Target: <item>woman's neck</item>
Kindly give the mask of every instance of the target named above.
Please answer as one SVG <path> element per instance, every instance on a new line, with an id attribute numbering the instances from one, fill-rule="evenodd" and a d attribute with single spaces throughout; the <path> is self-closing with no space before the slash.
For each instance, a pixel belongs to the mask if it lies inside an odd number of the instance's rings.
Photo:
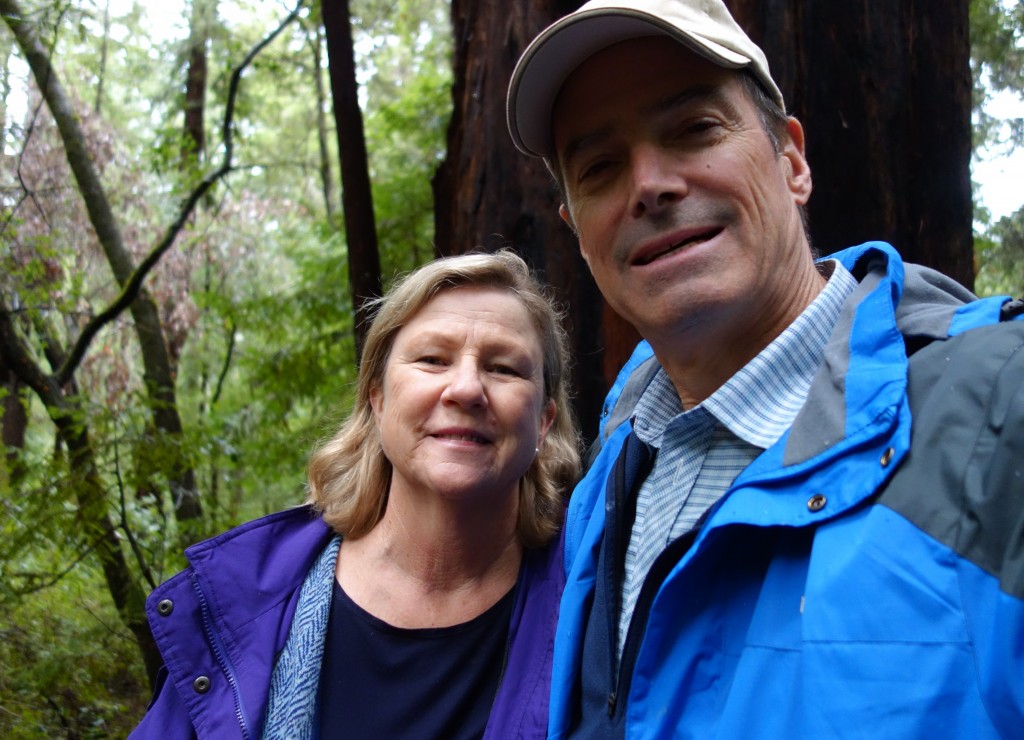
<path id="1" fill-rule="evenodd" d="M 371 614 L 394 626 L 410 628 L 448 626 L 468 621 L 487 610 L 512 588 L 517 579 L 523 550 L 516 533 L 515 509 L 505 515 L 492 511 L 475 514 L 449 505 L 419 507 L 391 499 L 384 517 L 370 533 L 356 540 L 343 540 L 335 575 L 350 598 Z"/>

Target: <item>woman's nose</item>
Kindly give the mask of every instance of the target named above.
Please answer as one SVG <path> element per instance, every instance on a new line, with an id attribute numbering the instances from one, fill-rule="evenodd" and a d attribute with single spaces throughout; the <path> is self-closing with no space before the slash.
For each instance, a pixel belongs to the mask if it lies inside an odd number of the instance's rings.
<path id="1" fill-rule="evenodd" d="M 449 381 L 442 396 L 443 400 L 447 400 L 462 405 L 476 405 L 482 403 L 485 397 L 482 376 L 482 370 L 473 359 L 467 358 L 451 366 Z"/>

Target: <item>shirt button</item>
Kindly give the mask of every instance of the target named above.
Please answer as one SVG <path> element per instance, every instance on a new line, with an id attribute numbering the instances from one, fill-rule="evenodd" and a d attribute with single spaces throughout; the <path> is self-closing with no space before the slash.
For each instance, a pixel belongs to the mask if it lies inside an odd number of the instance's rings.
<path id="1" fill-rule="evenodd" d="M 807 500 L 807 509 L 812 512 L 817 512 L 823 509 L 827 502 L 826 496 L 822 494 L 815 494 Z"/>
<path id="2" fill-rule="evenodd" d="M 198 676 L 193 682 L 193 688 L 197 694 L 204 694 L 208 692 L 211 686 L 211 680 L 206 676 Z"/>
<path id="3" fill-rule="evenodd" d="M 174 604 L 172 600 L 168 599 L 164 599 L 159 601 L 157 608 L 159 615 L 165 617 L 169 616 L 174 611 Z"/>

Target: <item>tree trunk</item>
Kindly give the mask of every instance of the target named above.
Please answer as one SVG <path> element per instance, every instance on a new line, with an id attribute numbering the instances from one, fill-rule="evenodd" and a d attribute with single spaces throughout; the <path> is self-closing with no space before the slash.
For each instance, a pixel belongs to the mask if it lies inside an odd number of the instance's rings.
<path id="1" fill-rule="evenodd" d="M 97 75 L 96 95 L 94 103 L 94 112 L 100 114 L 102 110 L 103 97 L 105 84 L 110 41 L 110 0 L 106 0 L 104 7 L 103 18 L 103 30 L 100 55 L 99 68 Z"/>
<path id="2" fill-rule="evenodd" d="M 322 76 L 323 46 L 322 22 L 317 19 L 309 39 L 313 54 L 317 108 L 317 128 L 320 163 L 319 171 L 327 221 L 332 229 L 337 228 L 335 220 L 334 184 L 330 158 L 328 129 L 326 111 L 328 102 Z"/>
<path id="3" fill-rule="evenodd" d="M 947 1 L 875 0 L 859 3 L 826 3 L 796 0 L 728 0 L 738 20 L 764 49 L 775 77 L 793 113 L 804 123 L 814 187 L 809 209 L 813 245 L 823 254 L 875 238 L 890 241 L 907 260 L 932 266 L 970 288 L 974 278 L 970 171 L 971 141 L 971 89 L 968 3 Z"/>
<path id="4" fill-rule="evenodd" d="M 624 345 L 632 348 L 635 332 L 605 306 L 580 253 L 573 233 L 557 218 L 558 198 L 552 178 L 541 160 L 518 153 L 506 131 L 505 100 L 508 83 L 517 58 L 536 34 L 557 17 L 577 7 L 582 3 L 551 0 L 509 3 L 492 0 L 453 0 L 454 58 L 453 112 L 448 131 L 447 154 L 433 181 L 435 208 L 435 244 L 439 255 L 458 254 L 481 248 L 492 251 L 507 245 L 519 252 L 566 304 L 568 325 L 575 362 L 573 379 L 575 409 L 587 439 L 595 434 L 601 405 L 610 378 L 604 374 L 603 352 L 612 345 L 620 355 Z"/>
<path id="5" fill-rule="evenodd" d="M 22 385 L 15 374 L 9 368 L 2 354 L 0 354 L 0 415 L 0 440 L 3 446 L 3 460 L 0 464 L 0 489 L 9 486 L 14 489 L 24 472 L 24 468 L 18 456 L 24 445 L 28 422 L 28 418 L 24 404 Z"/>
<path id="6" fill-rule="evenodd" d="M 348 255 L 349 280 L 354 308 L 354 330 L 357 359 L 360 355 L 364 337 L 368 326 L 367 299 L 379 297 L 382 291 L 381 271 L 362 115 L 359 105 L 350 10 L 348 0 L 322 2 L 322 7 L 341 168 L 342 200 Z"/>
<path id="7" fill-rule="evenodd" d="M 204 121 L 207 78 L 207 50 L 212 12 L 208 0 L 192 0 L 184 110 L 184 138 L 182 156 L 187 165 L 203 161 L 205 153 L 205 125 Z"/>

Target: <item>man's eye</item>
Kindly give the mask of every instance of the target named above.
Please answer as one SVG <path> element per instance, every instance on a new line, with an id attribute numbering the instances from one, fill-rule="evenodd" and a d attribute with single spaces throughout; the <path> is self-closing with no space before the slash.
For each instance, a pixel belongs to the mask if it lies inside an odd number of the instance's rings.
<path id="1" fill-rule="evenodd" d="M 610 160 L 599 160 L 582 167 L 578 177 L 580 182 L 593 179 L 598 177 L 609 170 L 613 164 Z"/>
<path id="2" fill-rule="evenodd" d="M 522 374 L 515 368 L 508 365 L 498 364 L 493 366 L 492 371 L 498 374 L 517 377 Z"/>
<path id="3" fill-rule="evenodd" d="M 690 120 L 681 125 L 677 131 L 676 136 L 680 138 L 699 136 L 715 130 L 719 127 L 719 123 L 716 119 L 706 119 Z"/>

